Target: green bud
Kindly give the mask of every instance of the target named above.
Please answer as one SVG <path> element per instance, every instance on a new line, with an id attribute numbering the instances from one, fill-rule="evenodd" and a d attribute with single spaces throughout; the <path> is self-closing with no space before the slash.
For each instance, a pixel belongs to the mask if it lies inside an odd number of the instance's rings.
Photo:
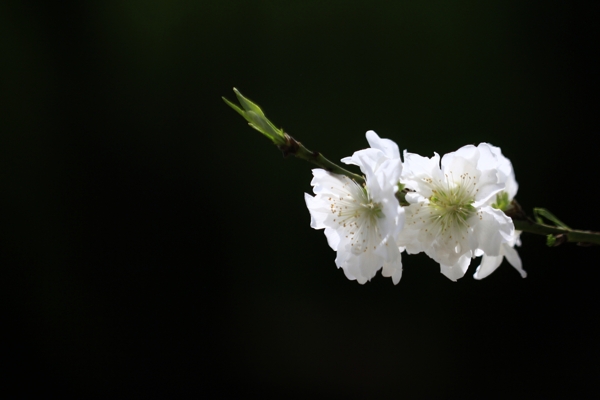
<path id="1" fill-rule="evenodd" d="M 243 96 L 236 88 L 233 89 L 242 108 L 239 107 L 223 97 L 223 100 L 233 109 L 246 119 L 251 127 L 260 132 L 272 141 L 275 145 L 280 146 L 286 144 L 286 139 L 283 130 L 276 128 L 274 124 L 268 120 L 259 106 Z"/>
<path id="2" fill-rule="evenodd" d="M 246 111 L 251 111 L 257 114 L 261 117 L 265 117 L 264 114 L 258 105 L 257 105 L 248 99 L 243 96 L 236 88 L 233 88 L 234 91 L 238 100 L 242 106 Z"/>

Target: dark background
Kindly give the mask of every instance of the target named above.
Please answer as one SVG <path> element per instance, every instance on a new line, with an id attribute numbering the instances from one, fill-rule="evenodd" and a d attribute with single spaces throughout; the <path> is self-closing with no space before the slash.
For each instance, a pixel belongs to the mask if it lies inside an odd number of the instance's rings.
<path id="1" fill-rule="evenodd" d="M 88 2 L 13 2 L 0 4 L 0 112 L 2 128 L 0 135 L 0 264 L 5 301 L 3 363 L 9 369 L 7 390 L 17 388 L 20 395 L 41 391 L 51 397 L 222 397 L 226 395 L 365 397 L 591 397 L 598 392 L 600 250 L 571 245 L 547 249 L 544 237 L 524 234 L 519 252 L 529 276 L 524 280 L 507 262 L 483 282 L 472 279 L 476 260 L 465 277 L 454 284 L 439 273 L 439 266 L 423 255 L 404 257 L 404 276 L 398 286 L 380 275 L 364 286 L 345 279 L 322 233 L 311 229 L 302 193 L 310 191 L 310 165 L 284 157 L 222 102 L 221 95 L 233 99 L 233 85 L 262 106 L 273 121 L 308 146 L 336 161 L 367 145 L 364 135 L 368 128 L 396 141 L 403 149 L 429 156 L 485 141 L 500 146 L 515 168 L 520 187 L 518 199 L 526 210 L 545 206 L 574 228 L 599 230 L 597 153 L 598 115 L 598 6 L 570 1 L 233 1 L 139 1 Z"/>

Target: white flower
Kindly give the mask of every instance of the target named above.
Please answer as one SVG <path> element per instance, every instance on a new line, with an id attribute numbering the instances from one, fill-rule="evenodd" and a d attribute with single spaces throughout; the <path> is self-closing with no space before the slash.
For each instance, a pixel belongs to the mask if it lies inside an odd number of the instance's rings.
<path id="1" fill-rule="evenodd" d="M 502 243 L 499 255 L 495 256 L 489 255 L 480 250 L 476 251 L 477 256 L 482 255 L 481 263 L 478 267 L 474 275 L 474 279 L 482 279 L 486 277 L 496 270 L 500 265 L 505 257 L 512 266 L 525 278 L 528 274 L 523 270 L 521 260 L 517 252 L 514 248 L 515 244 L 520 246 L 520 231 L 515 230 L 509 241 Z M 485 157 L 492 162 L 489 167 L 497 167 L 499 182 L 505 183 L 505 188 L 498 196 L 494 206 L 501 207 L 509 204 L 514 198 L 517 192 L 518 187 L 511 162 L 502 154 L 500 148 L 487 144 L 480 144 L 481 150 L 489 152 L 492 157 Z M 503 202 L 508 204 L 502 204 Z"/>
<path id="2" fill-rule="evenodd" d="M 404 212 L 395 195 L 402 166 L 397 145 L 389 139 L 380 139 L 374 131 L 368 131 L 366 136 L 371 148 L 355 152 L 352 157 L 341 159 L 344 163 L 358 165 L 365 176 L 366 183 L 363 187 L 346 176 L 333 174 L 321 169 L 313 169 L 314 178 L 311 183 L 315 196 L 305 195 L 305 200 L 311 215 L 311 228 L 324 229 L 330 247 L 337 252 L 336 265 L 343 269 L 348 279 L 355 280 L 362 284 L 370 280 L 381 268 L 383 276 L 392 277 L 394 284 L 398 283 L 401 277 L 402 269 L 400 250 L 395 243 L 404 223 Z"/>
<path id="3" fill-rule="evenodd" d="M 406 194 L 406 199 L 410 205 L 406 207 L 406 226 L 399 239 L 398 244 L 405 247 L 408 253 L 424 252 L 440 264 L 442 273 L 450 279 L 455 281 L 463 276 L 477 250 L 489 256 L 500 256 L 502 244 L 510 242 L 514 234 L 514 226 L 511 219 L 501 211 L 491 206 L 494 196 L 505 188 L 505 184 L 499 181 L 497 163 L 486 144 L 482 144 L 477 147 L 471 145 L 465 146 L 454 152 L 446 154 L 441 160 L 441 169 L 439 155 L 429 158 L 406 152 L 404 154 L 404 168 L 400 181 L 413 191 Z"/>

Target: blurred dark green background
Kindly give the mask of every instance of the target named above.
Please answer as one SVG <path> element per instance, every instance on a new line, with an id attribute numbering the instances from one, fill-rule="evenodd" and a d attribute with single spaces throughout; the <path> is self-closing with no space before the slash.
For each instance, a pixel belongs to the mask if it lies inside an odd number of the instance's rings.
<path id="1" fill-rule="evenodd" d="M 435 263 L 423 256 L 404 257 L 404 275 L 398 287 L 380 276 L 363 286 L 345 279 L 322 233 L 311 229 L 302 194 L 310 190 L 310 165 L 283 156 L 221 101 L 221 96 L 233 97 L 233 85 L 262 106 L 273 121 L 308 146 L 336 161 L 367 145 L 364 135 L 369 128 L 398 142 L 401 148 L 424 155 L 441 154 L 484 141 L 499 146 L 513 162 L 520 187 L 518 198 L 525 209 L 544 206 L 575 228 L 600 230 L 598 150 L 598 6 L 568 1 L 191 1 L 3 2 L 0 6 L 0 116 L 0 182 L 2 186 L 0 252 L 7 338 L 2 346 L 11 384 L 23 395 L 41 390 L 48 396 L 153 397 L 293 396 L 442 398 L 585 397 L 598 393 L 600 250 L 569 245 L 548 249 L 543 238 L 524 234 L 520 254 L 529 277 L 524 280 L 506 263 L 483 282 L 471 278 L 475 266 L 456 284 L 444 278 Z"/>

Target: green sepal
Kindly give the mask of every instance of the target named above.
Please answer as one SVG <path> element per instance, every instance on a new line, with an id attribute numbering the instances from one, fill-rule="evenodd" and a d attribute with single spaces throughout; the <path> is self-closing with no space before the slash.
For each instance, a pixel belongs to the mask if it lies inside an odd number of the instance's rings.
<path id="1" fill-rule="evenodd" d="M 499 210 L 504 211 L 511 205 L 511 202 L 509 201 L 509 197 L 507 192 L 504 191 L 499 193 L 496 196 L 496 202 L 492 204 L 492 207 Z"/>

